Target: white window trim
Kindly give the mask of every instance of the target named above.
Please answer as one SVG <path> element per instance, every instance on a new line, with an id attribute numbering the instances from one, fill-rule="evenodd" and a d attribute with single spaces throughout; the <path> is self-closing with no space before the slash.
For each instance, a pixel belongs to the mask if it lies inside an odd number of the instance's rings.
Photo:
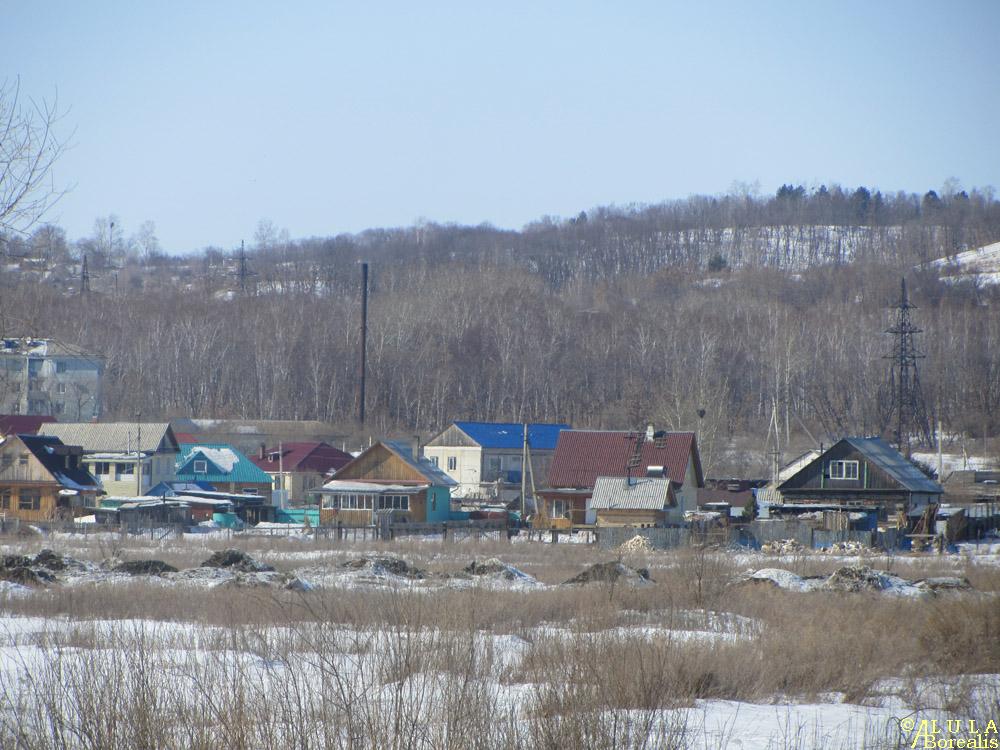
<path id="1" fill-rule="evenodd" d="M 860 478 L 859 465 L 859 461 L 855 460 L 833 460 L 829 462 L 829 478 L 839 480 L 857 480 Z M 835 465 L 839 470 L 839 475 L 834 472 Z M 848 471 L 849 468 L 853 469 L 853 473 Z"/>
<path id="2" fill-rule="evenodd" d="M 193 472 L 196 474 L 207 474 L 208 463 L 207 460 L 200 459 L 193 462 Z"/>

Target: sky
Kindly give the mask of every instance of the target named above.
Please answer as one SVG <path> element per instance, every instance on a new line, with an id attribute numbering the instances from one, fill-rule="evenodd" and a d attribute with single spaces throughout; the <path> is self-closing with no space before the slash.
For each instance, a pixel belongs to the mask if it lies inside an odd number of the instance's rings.
<path id="1" fill-rule="evenodd" d="M 252 243 L 261 219 L 299 239 L 430 221 L 518 228 L 543 216 L 571 216 L 598 205 L 652 203 L 757 184 L 765 195 L 787 182 L 926 192 L 954 178 L 965 188 L 1000 185 L 1000 2 L 893 0 L 710 2 L 351 2 L 326 0 L 268 3 L 247 0 L 110 2 L 0 0 L 0 80 L 20 79 L 22 93 L 38 100 L 58 98 L 61 134 L 73 144 L 55 165 L 55 183 L 72 188 L 46 218 L 76 239 L 92 235 L 96 218 L 115 215 L 127 236 L 148 220 L 168 253 Z"/>

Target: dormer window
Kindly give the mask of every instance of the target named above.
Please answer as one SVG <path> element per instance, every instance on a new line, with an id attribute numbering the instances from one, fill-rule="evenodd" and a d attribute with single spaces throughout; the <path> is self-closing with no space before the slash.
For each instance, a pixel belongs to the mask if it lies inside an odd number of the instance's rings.
<path id="1" fill-rule="evenodd" d="M 195 460 L 193 465 L 194 473 L 199 474 L 207 474 L 207 466 L 208 462 L 205 460 Z"/>
<path id="2" fill-rule="evenodd" d="M 859 477 L 859 461 L 838 460 L 829 462 L 829 479 L 850 480 L 857 480 Z"/>

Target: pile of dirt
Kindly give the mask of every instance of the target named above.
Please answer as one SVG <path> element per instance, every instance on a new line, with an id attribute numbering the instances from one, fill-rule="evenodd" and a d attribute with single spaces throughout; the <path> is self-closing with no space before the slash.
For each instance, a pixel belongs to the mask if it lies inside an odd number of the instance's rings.
<path id="1" fill-rule="evenodd" d="M 177 568 L 163 561 L 154 559 L 146 560 L 124 561 L 117 563 L 113 569 L 118 572 L 124 573 L 135 576 L 144 575 L 161 575 L 165 573 L 174 573 L 179 572 Z"/>
<path id="2" fill-rule="evenodd" d="M 55 575 L 44 566 L 36 564 L 35 559 L 21 555 L 8 555 L 0 558 L 0 580 L 27 586 L 43 586 L 55 581 Z"/>
<path id="3" fill-rule="evenodd" d="M 383 556 L 367 556 L 347 561 L 341 564 L 342 568 L 354 570 L 369 570 L 373 574 L 377 576 L 391 575 L 416 580 L 421 580 L 427 577 L 427 572 L 410 564 L 405 559 L 398 557 L 385 555 Z"/>
<path id="4" fill-rule="evenodd" d="M 848 555 L 862 555 L 875 554 L 876 550 L 859 542 L 853 541 L 834 542 L 829 548 L 825 550 L 828 554 Z"/>
<path id="5" fill-rule="evenodd" d="M 839 569 L 829 576 L 823 585 L 823 589 L 851 592 L 873 591 L 879 592 L 893 587 L 899 579 L 882 572 L 874 570 L 867 566 L 847 566 Z"/>
<path id="6" fill-rule="evenodd" d="M 761 548 L 761 552 L 765 554 L 781 555 L 800 554 L 804 552 L 804 546 L 795 539 L 786 539 L 784 540 L 776 540 L 762 544 Z"/>
<path id="7" fill-rule="evenodd" d="M 653 547 L 648 538 L 642 535 L 637 534 L 630 539 L 619 546 L 618 551 L 625 553 L 634 553 L 653 552 Z"/>
<path id="8" fill-rule="evenodd" d="M 573 584 L 604 583 L 611 583 L 616 582 L 632 584 L 643 584 L 652 580 L 647 569 L 643 568 L 635 569 L 616 561 L 604 563 L 598 563 L 590 566 L 576 576 L 564 582 L 564 585 Z"/>
<path id="9" fill-rule="evenodd" d="M 202 563 L 200 567 L 225 568 L 247 573 L 270 572 L 275 571 L 274 567 L 260 562 L 241 550 L 235 549 L 227 549 L 214 554 Z"/>
<path id="10" fill-rule="evenodd" d="M 913 584 L 918 588 L 934 593 L 940 593 L 954 591 L 967 591 L 972 590 L 972 585 L 967 579 L 959 577 L 935 577 L 917 581 Z"/>
<path id="11" fill-rule="evenodd" d="M 511 582 L 515 581 L 537 583 L 536 579 L 515 567 L 503 562 L 497 558 L 492 558 L 480 563 L 474 560 L 461 571 L 471 576 L 480 577 L 487 577 Z"/>

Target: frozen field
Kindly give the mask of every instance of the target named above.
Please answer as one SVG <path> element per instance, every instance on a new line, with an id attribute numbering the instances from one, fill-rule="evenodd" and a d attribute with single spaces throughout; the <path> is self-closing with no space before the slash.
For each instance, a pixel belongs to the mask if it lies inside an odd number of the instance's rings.
<path id="1" fill-rule="evenodd" d="M 582 544 L 417 541 L 387 545 L 314 542 L 296 538 L 238 540 L 209 536 L 165 540 L 63 537 L 0 540 L 4 557 L 0 577 L 0 747 L 36 748 L 509 748 L 802 748 L 909 747 L 920 719 L 1000 719 L 1000 572 L 994 552 L 954 556 L 766 555 L 713 550 L 610 554 Z"/>

